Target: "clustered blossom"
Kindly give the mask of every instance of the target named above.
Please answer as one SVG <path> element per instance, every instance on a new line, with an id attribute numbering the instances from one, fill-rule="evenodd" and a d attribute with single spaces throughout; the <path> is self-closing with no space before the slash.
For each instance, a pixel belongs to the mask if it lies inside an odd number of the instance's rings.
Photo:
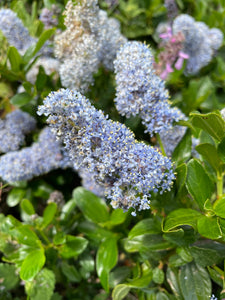
<path id="1" fill-rule="evenodd" d="M 44 23 L 45 29 L 47 29 L 51 28 L 55 26 L 57 26 L 58 22 L 57 15 L 59 14 L 59 10 L 57 6 L 53 4 L 50 11 L 48 8 L 43 8 L 40 15 L 39 19 Z"/>
<path id="2" fill-rule="evenodd" d="M 166 32 L 159 34 L 159 37 L 163 39 L 163 41 L 159 44 L 159 48 L 164 50 L 159 53 L 158 58 L 158 63 L 155 63 L 154 65 L 156 72 L 156 74 L 160 76 L 160 78 L 164 80 L 167 78 L 168 74 L 174 71 L 173 67 L 175 67 L 178 71 L 182 68 L 184 60 L 189 58 L 189 55 L 188 55 L 182 51 L 183 47 L 184 39 L 184 35 L 180 32 L 179 31 L 176 35 L 172 33 L 172 28 L 167 26 L 167 32 Z"/>
<path id="3" fill-rule="evenodd" d="M 71 163 L 67 154 L 67 153 L 59 141 L 56 141 L 56 138 L 49 128 L 45 128 L 40 134 L 38 142 L 32 144 L 32 146 L 24 148 L 18 151 L 13 151 L 1 156 L 0 159 L 0 177 L 7 182 L 11 183 L 18 181 L 29 180 L 34 177 L 42 175 L 47 173 L 52 170 L 59 168 L 65 168 L 71 166 Z"/>
<path id="4" fill-rule="evenodd" d="M 66 6 L 64 23 L 66 27 L 65 31 L 56 35 L 55 40 L 55 54 L 61 63 L 59 72 L 63 86 L 81 91 L 86 91 L 93 82 L 93 74 L 96 73 L 101 63 L 107 70 L 112 70 L 113 66 L 112 62 L 114 59 L 119 48 L 127 39 L 120 34 L 120 25 L 118 21 L 112 18 L 108 18 L 106 12 L 99 9 L 97 4 L 97 0 L 84 0 L 75 4 L 69 0 Z"/>
<path id="5" fill-rule="evenodd" d="M 185 74 L 194 74 L 198 73 L 200 69 L 208 64 L 211 60 L 216 50 L 222 45 L 223 39 L 223 33 L 218 29 L 214 28 L 210 29 L 205 23 L 201 22 L 196 22 L 194 18 L 186 14 L 182 14 L 175 18 L 172 26 L 173 34 L 178 34 L 179 32 L 183 34 L 185 38 L 182 51 L 187 54 L 188 54 L 189 58 L 186 65 Z"/>
<path id="6" fill-rule="evenodd" d="M 165 88 L 164 82 L 156 75 L 153 66 L 153 57 L 150 50 L 146 45 L 139 42 L 131 41 L 133 42 L 128 42 L 118 51 L 116 59 L 114 62 L 116 77 L 116 96 L 115 101 L 116 107 L 120 114 L 127 117 L 138 115 L 142 118 L 142 122 L 146 127 L 146 131 L 152 135 L 155 133 L 159 133 L 164 130 L 168 130 L 172 125 L 173 121 L 178 121 L 183 118 L 183 114 L 176 108 L 171 108 L 168 100 L 169 96 L 168 92 Z"/>
<path id="7" fill-rule="evenodd" d="M 16 48 L 22 54 L 26 53 L 25 52 L 29 47 L 30 46 L 35 43 L 35 39 L 34 38 L 30 36 L 29 31 L 24 26 L 21 20 L 18 18 L 16 13 L 9 9 L 0 9 L 0 29 L 6 37 L 9 43 L 10 44 Z"/>
<path id="8" fill-rule="evenodd" d="M 9 9 L 3 9 L 0 9 L 0 29 L 4 35 L 7 39 L 10 45 L 14 46 L 18 51 L 21 55 L 24 55 L 26 51 L 29 47 L 37 42 L 37 39 L 30 36 L 28 29 L 23 25 L 22 21 L 18 18 L 16 13 Z M 45 44 L 39 52 L 39 54 L 45 55 L 48 56 L 52 54 L 52 49 L 48 46 L 50 46 L 50 42 L 46 42 Z"/>
<path id="9" fill-rule="evenodd" d="M 39 107 L 38 114 L 48 116 L 47 122 L 50 126 L 58 138 L 63 141 L 73 163 L 73 167 L 85 177 L 85 173 L 91 175 L 91 179 L 105 190 L 105 196 L 111 200 L 111 205 L 115 208 L 122 207 L 125 211 L 131 207 L 139 210 L 148 209 L 151 192 L 170 190 L 171 185 L 174 178 L 171 161 L 162 155 L 152 147 L 136 141 L 132 132 L 123 124 L 110 120 L 100 111 L 91 106 L 90 101 L 80 94 L 79 92 L 62 89 L 57 92 L 53 92 L 44 100 L 44 104 Z"/>
<path id="10" fill-rule="evenodd" d="M 34 130 L 36 126 L 36 120 L 31 116 L 29 114 L 18 109 L 8 114 L 7 114 L 5 119 L 0 119 L 0 153 L 6 153 L 12 151 L 19 150 L 20 146 L 24 144 L 26 134 Z"/>
<path id="11" fill-rule="evenodd" d="M 178 8 L 175 0 L 164 0 L 164 4 L 167 10 L 167 15 L 169 20 L 173 20 L 178 14 Z"/>

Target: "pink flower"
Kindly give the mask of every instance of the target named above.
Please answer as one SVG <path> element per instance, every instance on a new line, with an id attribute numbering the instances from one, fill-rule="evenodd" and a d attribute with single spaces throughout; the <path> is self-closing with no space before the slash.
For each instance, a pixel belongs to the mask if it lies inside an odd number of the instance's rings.
<path id="1" fill-rule="evenodd" d="M 189 55 L 181 51 L 179 51 L 178 55 L 178 59 L 175 64 L 175 68 L 178 70 L 180 70 L 182 67 L 184 59 L 188 59 L 189 57 Z"/>
<path id="2" fill-rule="evenodd" d="M 166 69 L 160 74 L 160 78 L 164 80 L 166 79 L 169 73 L 173 72 L 173 69 L 169 63 L 166 64 Z"/>
<path id="3" fill-rule="evenodd" d="M 168 32 L 160 34 L 159 37 L 163 39 L 170 39 L 172 36 L 172 29 L 173 28 L 169 27 L 168 26 L 167 31 Z"/>

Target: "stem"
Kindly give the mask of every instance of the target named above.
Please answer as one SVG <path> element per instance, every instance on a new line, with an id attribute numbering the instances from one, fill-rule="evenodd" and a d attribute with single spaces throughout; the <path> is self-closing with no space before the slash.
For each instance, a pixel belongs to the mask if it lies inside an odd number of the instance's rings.
<path id="1" fill-rule="evenodd" d="M 164 156 L 166 156 L 166 153 L 161 139 L 159 134 L 157 132 L 156 135 L 158 142 L 160 146 L 161 151 Z"/>
<path id="2" fill-rule="evenodd" d="M 47 244 L 47 245 L 51 245 L 51 243 L 45 234 L 41 229 L 38 229 L 39 234 L 40 234 L 43 239 Z"/>
<path id="3" fill-rule="evenodd" d="M 222 174 L 218 172 L 217 173 L 217 199 L 219 199 L 223 194 L 223 174 Z"/>

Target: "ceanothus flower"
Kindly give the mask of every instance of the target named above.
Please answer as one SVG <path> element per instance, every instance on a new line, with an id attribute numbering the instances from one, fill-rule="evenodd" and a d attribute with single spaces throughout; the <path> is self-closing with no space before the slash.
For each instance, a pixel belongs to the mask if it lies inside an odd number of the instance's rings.
<path id="1" fill-rule="evenodd" d="M 6 115 L 6 117 L 4 120 L 0 119 L 0 153 L 4 153 L 12 151 L 18 150 L 20 146 L 24 143 L 26 134 L 34 130 L 36 126 L 36 120 L 31 116 L 29 114 L 18 109 Z"/>
<path id="2" fill-rule="evenodd" d="M 91 105 L 89 100 L 76 91 L 71 91 L 67 89 L 62 89 L 57 92 L 52 92 L 44 101 L 43 105 L 39 107 L 38 114 L 48 116 L 47 122 L 52 129 L 54 134 L 64 143 L 74 167 L 82 176 L 89 173 L 92 181 L 103 187 L 106 197 L 111 200 L 111 205 L 115 208 L 120 207 L 127 211 L 130 207 L 139 210 L 148 209 L 151 192 L 162 192 L 166 190 L 170 190 L 174 176 L 171 162 L 168 158 L 163 156 L 156 150 L 152 147 L 136 141 L 134 135 L 125 125 L 111 120 L 100 111 L 96 109 Z"/>
<path id="3" fill-rule="evenodd" d="M 14 46 L 18 51 L 21 55 L 24 55 L 26 51 L 30 46 L 35 44 L 37 41 L 37 39 L 30 36 L 28 29 L 23 25 L 22 21 L 18 18 L 16 13 L 9 9 L 5 9 L 3 8 L 1 9 L 0 10 L 0 29 L 4 35 L 7 39 L 10 45 Z M 50 46 L 50 42 L 46 42 L 42 49 L 38 52 L 41 54 L 48 56 L 52 54 L 52 49 L 48 46 Z"/>
<path id="4" fill-rule="evenodd" d="M 211 60 L 216 50 L 222 45 L 223 39 L 223 33 L 219 29 L 215 28 L 209 29 L 205 23 L 201 22 L 196 22 L 194 18 L 186 14 L 182 14 L 174 19 L 173 26 L 173 33 L 177 33 L 181 32 L 184 36 L 185 40 L 183 44 L 183 51 L 190 57 L 187 61 L 185 73 L 188 74 L 194 74 L 198 73 L 200 69 L 208 64 Z"/>
<path id="5" fill-rule="evenodd" d="M 120 114 L 127 117 L 138 115 L 142 118 L 142 123 L 147 127 L 146 131 L 153 135 L 153 133 L 159 133 L 163 130 L 167 129 L 172 126 L 173 121 L 179 121 L 183 116 L 178 109 L 170 107 L 170 104 L 168 100 L 169 96 L 168 92 L 165 88 L 164 81 L 159 78 L 155 73 L 153 66 L 153 57 L 150 50 L 147 45 L 135 41 L 128 42 L 118 51 L 116 60 L 114 62 L 116 77 L 116 96 L 115 101 L 116 107 Z"/>
<path id="6" fill-rule="evenodd" d="M 18 181 L 29 180 L 34 177 L 42 175 L 47 173 L 52 170 L 59 168 L 65 168 L 71 166 L 71 163 L 65 149 L 62 147 L 60 142 L 55 140 L 56 138 L 49 128 L 45 128 L 40 134 L 38 142 L 34 143 L 29 147 L 23 148 L 22 150 L 10 152 L 0 157 L 0 177 L 5 181 L 10 183 Z"/>

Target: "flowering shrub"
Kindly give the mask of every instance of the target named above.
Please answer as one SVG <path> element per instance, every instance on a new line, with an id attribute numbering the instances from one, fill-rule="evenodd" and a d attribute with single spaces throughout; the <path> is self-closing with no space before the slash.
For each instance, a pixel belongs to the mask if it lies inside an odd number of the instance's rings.
<path id="1" fill-rule="evenodd" d="M 39 1 L 19 0 L 0 3 L 0 240 L 0 299 L 44 300 L 79 299 L 102 300 L 106 299 L 187 300 L 225 299 L 224 261 L 225 257 L 225 198 L 224 185 L 225 163 L 225 70 L 223 38 L 224 34 L 224 5 L 217 0 L 113 1 L 98 0 Z"/>

